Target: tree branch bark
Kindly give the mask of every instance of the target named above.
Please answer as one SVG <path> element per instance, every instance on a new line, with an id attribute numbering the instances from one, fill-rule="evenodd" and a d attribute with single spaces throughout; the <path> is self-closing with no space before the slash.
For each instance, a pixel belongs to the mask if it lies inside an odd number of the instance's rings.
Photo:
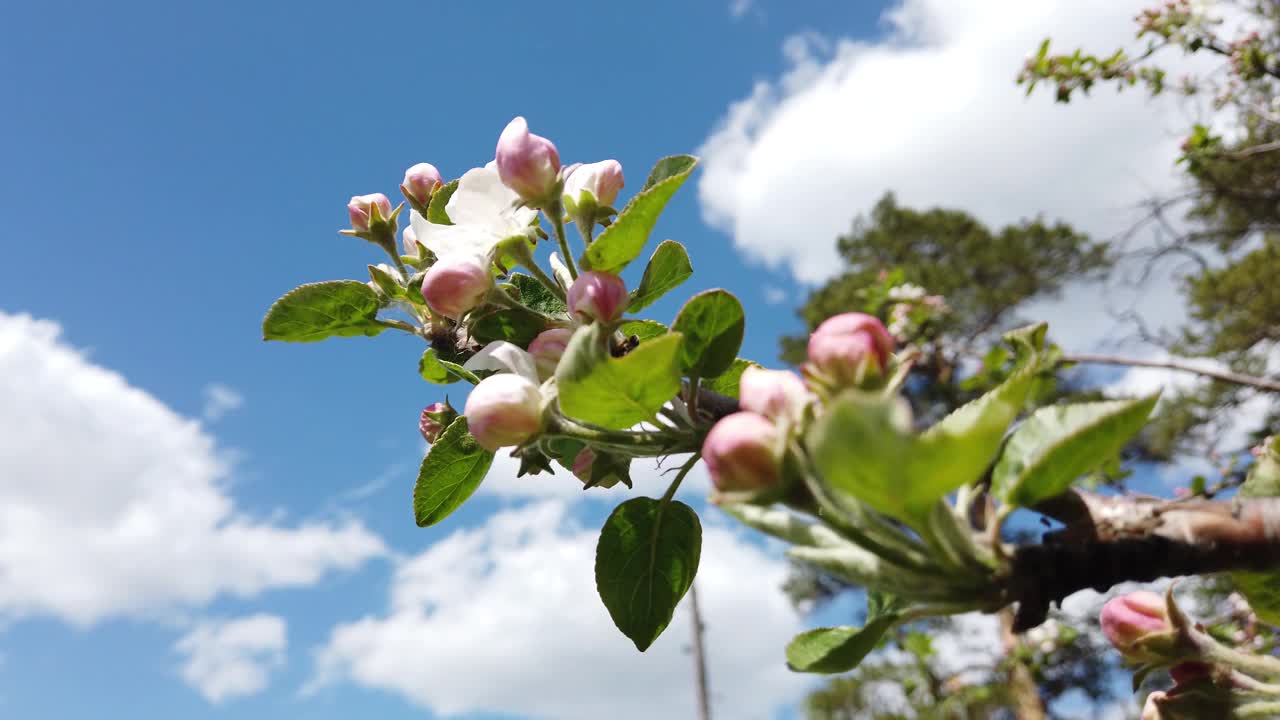
<path id="1" fill-rule="evenodd" d="M 1103 364 L 1168 369 L 1196 374 L 1236 384 L 1248 386 L 1272 392 L 1280 392 L 1280 382 L 1226 370 L 1199 367 L 1183 359 L 1171 358 L 1162 360 L 1129 358 L 1102 354 L 1080 353 L 1067 353 L 1062 356 L 1062 361 L 1086 364 Z"/>
<path id="2" fill-rule="evenodd" d="M 1012 630 L 1019 633 L 1043 623 L 1051 605 L 1082 589 L 1106 590 L 1119 583 L 1233 570 L 1274 570 L 1280 567 L 1280 498 L 1257 498 L 1214 501 L 1201 499 L 1175 500 L 1138 496 L 1106 496 L 1076 489 L 1035 509 L 1066 524 L 1064 529 L 1046 534 L 1042 544 L 1020 546 L 1014 551 L 1011 572 L 1003 589 L 1009 602 L 1019 603 Z"/>

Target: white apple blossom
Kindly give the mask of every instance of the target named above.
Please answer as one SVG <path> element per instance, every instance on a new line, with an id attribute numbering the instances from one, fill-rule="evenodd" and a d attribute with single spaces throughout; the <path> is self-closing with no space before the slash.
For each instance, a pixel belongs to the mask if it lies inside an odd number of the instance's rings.
<path id="1" fill-rule="evenodd" d="M 504 341 L 495 341 L 486 345 L 483 349 L 467 360 L 463 367 L 472 372 L 487 370 L 510 373 L 520 375 L 538 383 L 538 376 L 534 357 L 529 353 L 515 344 Z"/>
<path id="2" fill-rule="evenodd" d="M 516 206 L 520 199 L 516 193 L 501 183 L 494 161 L 484 167 L 469 170 L 462 177 L 456 190 L 444 207 L 453 225 L 433 224 L 416 211 L 411 212 L 411 226 L 417 241 L 440 258 L 457 255 L 491 257 L 495 247 L 505 239 L 519 235 L 527 235 L 532 231 L 530 226 L 537 214 L 537 209 Z"/>

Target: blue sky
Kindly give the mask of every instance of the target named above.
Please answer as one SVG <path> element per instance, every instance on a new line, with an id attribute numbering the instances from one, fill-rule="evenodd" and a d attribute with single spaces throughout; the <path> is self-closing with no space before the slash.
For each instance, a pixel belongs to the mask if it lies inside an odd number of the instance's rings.
<path id="1" fill-rule="evenodd" d="M 82 537 L 95 551 L 19 552 L 36 570 L 6 567 L 6 544 L 40 539 L 0 529 L 0 715 L 67 719 L 92 713 L 136 717 L 520 717 L 518 694 L 490 703 L 460 680 L 436 696 L 404 689 L 414 676 L 356 664 L 333 640 L 334 627 L 412 619 L 389 610 L 389 595 L 414 584 L 404 568 L 449 540 L 500 564 L 520 555 L 496 527 L 495 511 L 528 526 L 545 559 L 571 555 L 611 505 L 509 484 L 477 497 L 442 528 L 417 529 L 408 496 L 421 450 L 416 413 L 441 393 L 414 376 L 419 345 L 401 336 L 286 346 L 260 342 L 261 314 L 279 294 L 305 281 L 363 277 L 365 263 L 380 261 L 372 246 L 339 235 L 349 195 L 380 191 L 392 196 L 406 166 L 427 160 L 452 178 L 491 159 L 497 133 L 516 114 L 556 142 L 566 161 L 621 160 L 632 192 L 661 155 L 701 151 L 708 163 L 672 202 L 655 235 L 687 244 L 697 273 L 683 291 L 722 286 L 740 294 L 750 317 L 743 355 L 773 363 L 778 335 L 798 330 L 792 310 L 807 286 L 836 271 L 830 243 L 854 214 L 891 187 L 907 202 L 961 205 L 1001 223 L 1043 211 L 1083 223 L 1120 223 L 1116 174 L 1153 189 L 1169 183 L 1172 141 L 1143 134 L 1155 109 L 1130 96 L 1068 111 L 1024 100 L 1011 82 L 1019 55 L 1049 32 L 1104 42 L 1063 3 L 1046 3 L 1042 15 L 992 1 L 958 19 L 944 2 L 912 1 L 889 23 L 878 3 L 712 1 L 695 3 L 307 3 L 23 3 L 10 8 L 0 29 L 0 156 L 5 260 L 0 265 L 0 310 L 17 370 L 42 368 L 43 385 L 14 377 L 8 422 L 51 445 L 18 458 L 68 456 L 66 464 L 0 467 L 0 497 L 21 500 L 45 479 L 81 511 L 90 496 L 120 511 L 102 533 Z M 212 520 L 167 559 L 110 552 L 153 520 L 180 532 L 187 502 L 158 480 L 110 494 L 136 464 L 178 475 Z M 782 674 L 780 644 L 762 670 L 727 661 L 711 668 L 730 716 L 735 692 L 755 684 L 772 694 L 751 710 L 765 716 L 793 701 L 799 685 Z M 624 660 L 659 688 L 687 692 L 680 639 L 669 639 L 665 656 Z M 725 525 L 718 528 L 728 567 L 776 574 L 779 565 Z M 90 570 L 94 577 L 60 595 L 7 586 L 3 576 L 40 578 L 40 568 L 64 577 Z M 226 547 L 253 549 L 225 529 L 243 525 L 263 532 L 261 566 L 245 570 Z M 478 666 L 552 638 L 497 632 Z M 209 699 L 212 676 L 235 688 L 246 651 L 266 686 Z M 732 593 L 734 576 L 726 571 L 721 599 L 727 617 L 749 622 L 756 608 Z M 1076 312 L 1045 308 L 1089 346 L 1101 340 Z M 770 587 L 767 613 L 779 635 L 798 626 Z M 594 638 L 604 668 L 626 642 L 620 637 Z M 524 660 L 576 657 L 568 641 Z M 1046 136 L 1090 146 L 1088 153 L 1055 151 Z M 679 307 L 673 296 L 645 313 L 664 321 Z M 561 621 L 602 610 L 589 595 Z M 999 17 L 987 42 L 965 28 Z M 465 584 L 492 602 L 503 585 Z M 220 393 L 224 412 L 207 413 L 210 392 Z M 1033 178 L 1024 165 L 1030 152 L 1043 167 Z M 567 710 L 552 706 L 529 711 L 556 718 Z M 193 455 L 153 462 L 147 452 Z M 425 594 L 425 603 L 467 602 Z M 1098 1 L 1098 14 L 1127 16 Z"/>

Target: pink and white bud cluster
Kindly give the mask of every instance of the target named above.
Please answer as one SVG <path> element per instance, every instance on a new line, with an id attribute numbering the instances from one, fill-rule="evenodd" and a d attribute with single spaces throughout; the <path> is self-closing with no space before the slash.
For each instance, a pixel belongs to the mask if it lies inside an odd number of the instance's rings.
<path id="1" fill-rule="evenodd" d="M 619 276 L 601 272 L 589 271 L 581 274 L 572 284 L 567 295 L 568 308 L 572 316 L 582 322 L 598 321 L 605 324 L 618 321 L 629 302 L 629 297 L 624 282 Z"/>
<path id="2" fill-rule="evenodd" d="M 1128 654 L 1132 652 L 1137 642 L 1154 633 L 1163 633 L 1172 629 L 1166 612 L 1166 600 L 1156 593 L 1145 591 L 1138 591 L 1113 598 L 1105 603 L 1100 613 L 1100 622 L 1104 635 L 1121 653 Z"/>
<path id="3" fill-rule="evenodd" d="M 434 191 L 443 184 L 443 179 L 437 168 L 429 163 L 418 163 L 407 169 L 400 188 L 405 197 L 411 201 L 415 207 L 424 208 L 428 206 Z"/>
<path id="4" fill-rule="evenodd" d="M 561 162 L 557 148 L 549 139 L 530 133 L 525 117 L 516 117 L 507 126 L 501 134 L 496 147 L 495 159 L 499 176 L 502 183 L 515 192 L 527 203 L 538 206 L 554 200 L 552 194 L 559 181 Z"/>
<path id="5" fill-rule="evenodd" d="M 533 339 L 527 348 L 528 352 L 533 358 L 539 379 L 544 381 L 554 376 L 557 367 L 573 334 L 572 330 L 565 328 L 552 328 L 542 332 Z"/>
<path id="6" fill-rule="evenodd" d="M 522 375 L 503 372 L 486 377 L 472 389 L 464 408 L 470 433 L 482 447 L 494 452 L 501 447 L 521 444 L 538 434 L 542 425 L 542 397 L 538 385 Z"/>
<path id="7" fill-rule="evenodd" d="M 371 223 L 375 217 L 383 221 L 390 217 L 393 209 L 390 200 L 382 192 L 365 195 L 352 197 L 347 206 L 352 229 L 358 232 L 369 232 L 371 228 Z"/>
<path id="8" fill-rule="evenodd" d="M 421 292 L 428 306 L 436 314 L 456 320 L 466 313 L 482 304 L 495 283 L 487 265 L 482 259 L 463 255 L 441 258 L 428 269 L 422 280 Z"/>
<path id="9" fill-rule="evenodd" d="M 808 344 L 808 361 L 807 370 L 811 376 L 830 386 L 837 387 L 863 386 L 884 376 L 894 345 L 894 340 L 882 323 L 873 316 L 861 313 L 846 313 L 832 317 L 821 323 L 810 337 Z"/>
<path id="10" fill-rule="evenodd" d="M 585 164 L 576 164 L 565 169 L 563 194 L 566 205 L 580 205 L 588 201 L 597 206 L 612 206 L 624 184 L 622 165 L 616 160 L 610 159 L 595 163 Z"/>
<path id="11" fill-rule="evenodd" d="M 781 477 L 781 433 L 774 423 L 762 415 L 747 410 L 728 415 L 717 422 L 706 436 L 701 451 L 714 484 L 721 492 L 746 492 L 762 490 L 776 485 Z"/>

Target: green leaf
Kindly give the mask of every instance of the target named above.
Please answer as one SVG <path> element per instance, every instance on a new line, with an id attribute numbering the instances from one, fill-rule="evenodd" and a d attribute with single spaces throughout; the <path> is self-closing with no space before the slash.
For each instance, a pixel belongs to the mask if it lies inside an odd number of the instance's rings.
<path id="1" fill-rule="evenodd" d="M 518 290 L 520 302 L 534 311 L 553 316 L 565 314 L 568 310 L 564 301 L 554 294 L 533 277 L 522 274 L 516 273 L 511 275 L 510 282 Z"/>
<path id="2" fill-rule="evenodd" d="M 455 179 L 437 189 L 431 198 L 426 219 L 433 224 L 449 225 L 453 224 L 446 211 L 447 203 L 459 186 L 459 180 Z"/>
<path id="3" fill-rule="evenodd" d="M 452 362 L 443 360 L 439 360 L 439 364 L 458 377 L 474 385 L 479 383 L 481 379 L 476 375 L 459 364 Z"/>
<path id="4" fill-rule="evenodd" d="M 439 360 L 437 351 L 433 348 L 427 348 L 419 360 L 418 368 L 419 374 L 424 380 L 436 384 L 450 384 L 458 379 Z"/>
<path id="5" fill-rule="evenodd" d="M 897 615 L 885 615 L 869 621 L 863 627 L 841 626 L 814 629 L 796 636 L 787 646 L 786 655 L 789 668 L 801 672 L 829 674 L 846 672 L 856 667 L 876 646 L 884 635 L 897 621 Z"/>
<path id="6" fill-rule="evenodd" d="M 664 325 L 658 322 L 650 320 L 633 320 L 624 322 L 619 327 L 619 331 L 626 337 L 634 336 L 641 342 L 664 335 L 668 333 L 668 328 Z"/>
<path id="7" fill-rule="evenodd" d="M 525 309 L 507 308 L 484 316 L 475 321 L 471 329 L 471 335 L 482 343 L 503 340 L 525 347 L 540 333 L 546 329 L 547 323 L 545 316 Z"/>
<path id="8" fill-rule="evenodd" d="M 757 363 L 737 357 L 727 370 L 716 377 L 704 380 L 702 386 L 709 390 L 735 399 L 739 397 L 739 383 L 742 373 L 750 366 L 760 367 Z"/>
<path id="9" fill-rule="evenodd" d="M 560 408 L 569 417 L 613 429 L 625 429 L 639 422 L 653 419 L 662 406 L 677 394 L 680 388 L 680 377 L 677 362 L 682 336 L 677 333 L 670 333 L 644 342 L 622 358 L 612 358 L 608 352 L 609 331 L 595 322 L 581 327 L 573 336 L 556 371 Z"/>
<path id="10" fill-rule="evenodd" d="M 627 311 L 633 313 L 649 306 L 670 290 L 678 286 L 690 277 L 693 271 L 687 252 L 683 245 L 671 240 L 664 240 L 655 250 L 646 267 L 640 284 L 631 294 Z"/>
<path id="11" fill-rule="evenodd" d="M 1262 572 L 1248 572 L 1240 571 L 1231 573 L 1231 579 L 1246 598 L 1258 617 L 1268 624 L 1280 625 L 1280 571 Z M 1280 440 L 1273 439 L 1264 446 L 1262 454 L 1250 469 L 1248 476 L 1239 493 L 1243 497 L 1272 497 L 1280 495 Z"/>
<path id="12" fill-rule="evenodd" d="M 1003 503 L 1027 507 L 1065 492 L 1075 479 L 1095 469 L 1117 454 L 1144 425 L 1158 399 L 1158 394 L 1144 398 L 1080 403 L 1040 408 L 1024 421 L 1010 436 L 992 474 L 992 492 Z"/>
<path id="13" fill-rule="evenodd" d="M 741 345 L 745 328 L 745 315 L 740 301 L 730 293 L 721 289 L 714 289 L 694 295 L 680 311 L 672 327 L 673 331 L 683 333 L 685 340 L 681 354 L 681 365 L 691 376 L 714 377 L 726 372 L 731 366 Z"/>
<path id="14" fill-rule="evenodd" d="M 847 493 L 882 513 L 901 519 L 918 529 L 924 526 L 935 503 L 947 494 L 979 479 L 996 457 L 1005 432 L 1020 411 L 1035 380 L 1034 365 L 1020 369 L 996 389 L 963 406 L 918 436 L 910 429 L 910 413 L 902 400 L 847 391 L 836 398 L 812 427 L 806 439 L 816 465 L 826 483 L 841 492 Z"/>
<path id="15" fill-rule="evenodd" d="M 336 336 L 376 336 L 385 328 L 375 320 L 380 304 L 377 293 L 365 283 L 351 280 L 344 280 L 307 284 L 294 289 L 276 301 L 267 312 L 262 325 L 263 339 L 296 342 L 313 342 Z"/>
<path id="16" fill-rule="evenodd" d="M 467 429 L 466 418 L 460 416 L 448 426 L 431 446 L 421 465 L 414 491 L 414 506 L 417 525 L 423 527 L 434 525 L 445 518 L 465 502 L 476 490 L 490 468 L 495 454 L 479 446 Z"/>
<path id="17" fill-rule="evenodd" d="M 599 594 L 616 626 L 643 653 L 668 625 L 678 603 L 693 582 L 698 567 L 701 547 L 701 527 L 696 513 L 684 503 L 672 501 L 664 505 L 662 501 L 642 497 L 629 500 L 616 507 L 603 526 L 596 550 L 595 574 Z"/>
<path id="18" fill-rule="evenodd" d="M 586 269 L 617 274 L 641 253 L 658 218 L 670 198 L 691 174 L 698 160 L 691 156 L 673 156 L 659 160 L 644 187 L 622 210 L 607 229 L 587 248 L 580 261 L 581 266 Z"/>

